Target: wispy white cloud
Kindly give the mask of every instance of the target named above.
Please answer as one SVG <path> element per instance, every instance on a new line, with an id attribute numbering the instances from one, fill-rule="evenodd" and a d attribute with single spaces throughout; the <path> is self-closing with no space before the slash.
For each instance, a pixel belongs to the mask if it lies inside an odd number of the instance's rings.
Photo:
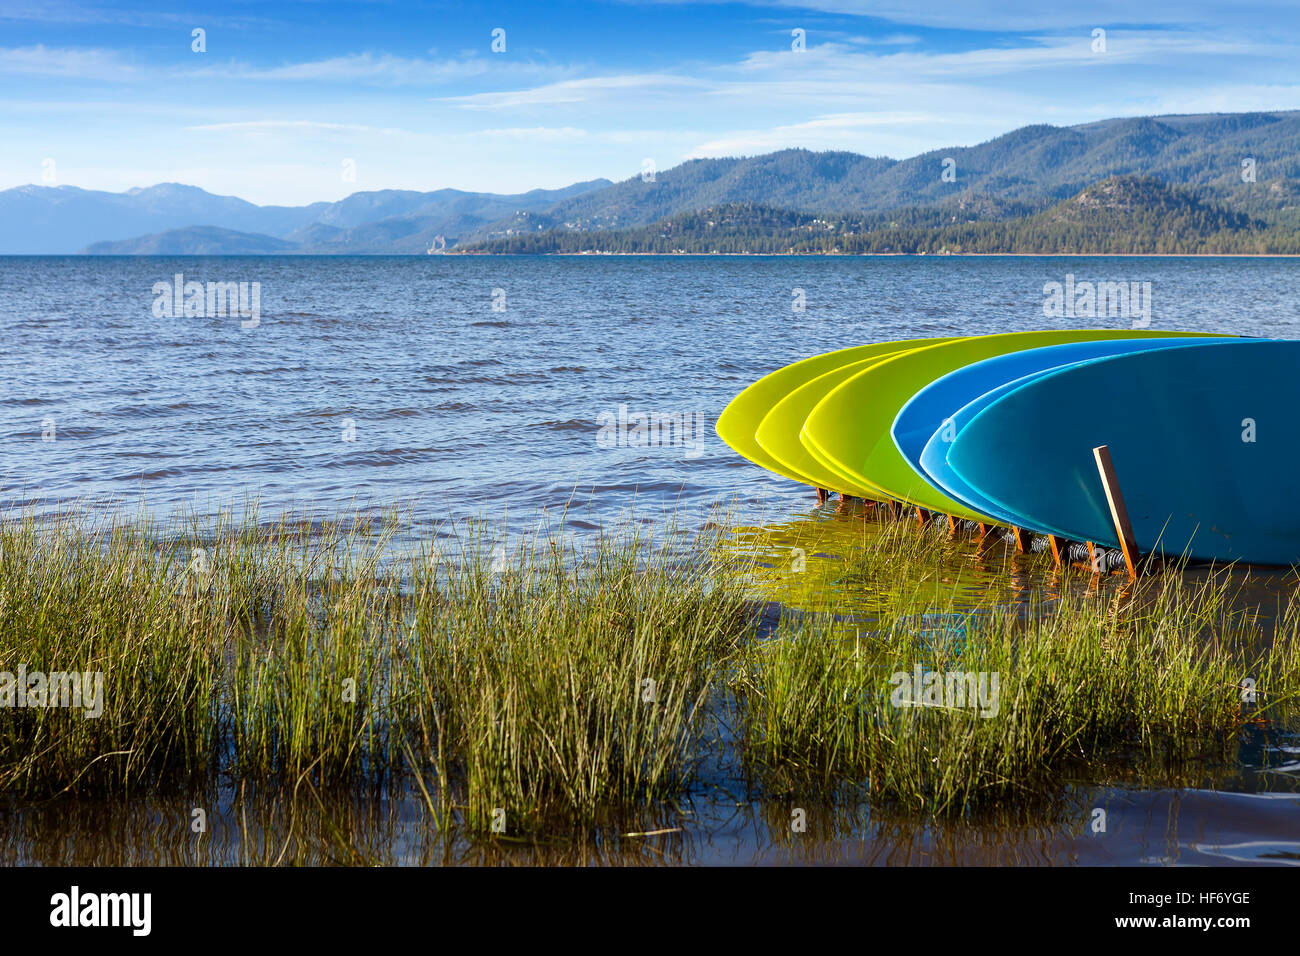
<path id="1" fill-rule="evenodd" d="M 964 84 L 969 88 L 983 80 L 1025 73 L 1106 68 L 1126 64 L 1158 65 L 1174 62 L 1201 64 L 1210 57 L 1291 57 L 1293 48 L 1283 43 L 1263 45 L 1221 34 L 1170 34 L 1114 29 L 1107 34 L 1105 52 L 1095 51 L 1091 32 L 1076 35 L 1020 38 L 1019 43 L 952 52 L 916 49 L 869 49 L 839 41 L 809 46 L 804 52 L 756 50 L 732 62 L 698 69 L 691 75 L 668 72 L 617 74 L 566 80 L 507 90 L 441 98 L 446 102 L 468 109 L 505 110 L 606 103 L 661 102 L 667 97 L 729 97 L 759 104 L 781 101 L 799 105 L 856 102 L 864 97 L 903 96 L 910 100 L 928 84 Z"/>
<path id="2" fill-rule="evenodd" d="M 883 111 L 875 113 L 846 113 L 825 115 L 803 122 L 762 129 L 732 132 L 700 144 L 688 152 L 687 158 L 715 157 L 754 154 L 795 146 L 830 148 L 826 144 L 843 143 L 845 131 L 859 131 L 886 128 L 921 127 L 937 123 L 951 122 L 952 117 L 916 112 Z"/>
<path id="3" fill-rule="evenodd" d="M 563 127 L 492 128 L 475 131 L 472 136 L 502 139 L 555 142 L 570 141 L 585 138 L 589 135 L 587 130 L 570 126 Z"/>
<path id="4" fill-rule="evenodd" d="M 186 71 L 187 75 L 195 77 L 267 81 L 292 81 L 334 83 L 345 82 L 363 82 L 380 85 L 429 85 L 487 75 L 500 67 L 483 57 L 441 60 L 404 57 L 387 54 L 358 53 L 318 60 L 271 66 L 260 66 L 237 62 L 209 65 Z M 527 69 L 511 64 L 513 70 L 527 73 Z"/>
<path id="5" fill-rule="evenodd" d="M 374 86 L 434 86 L 480 78 L 498 77 L 503 80 L 552 81 L 577 74 L 579 67 L 521 61 L 498 61 L 479 56 L 451 59 L 417 58 L 385 54 L 359 53 L 317 60 L 266 66 L 237 61 L 204 62 L 195 66 L 143 64 L 127 58 L 115 50 L 89 47 L 51 47 L 39 44 L 25 47 L 0 48 L 0 73 L 66 77 L 105 82 L 156 82 L 160 80 L 238 80 L 254 82 L 291 82 L 305 84 L 353 83 Z"/>
<path id="6" fill-rule="evenodd" d="M 0 49 L 0 73 L 110 81 L 132 81 L 146 78 L 149 74 L 134 63 L 125 59 L 115 51 L 95 48 L 56 48 L 39 45 Z"/>
<path id="7" fill-rule="evenodd" d="M 309 133 L 313 132 L 376 135 L 399 135 L 408 131 L 396 128 L 384 128 L 365 125 L 303 120 L 267 119 L 260 120 L 188 125 L 186 129 L 192 131 L 223 132 L 274 133 L 280 132 L 299 133 Z"/>
<path id="8" fill-rule="evenodd" d="M 444 102 L 470 109 L 497 109 L 592 102 L 630 94 L 654 95 L 672 91 L 677 92 L 706 89 L 709 84 L 706 80 L 670 73 L 642 73 L 591 77 L 561 81 L 530 88 L 439 98 Z"/>
<path id="9" fill-rule="evenodd" d="M 845 37 L 847 42 L 865 46 L 894 46 L 919 44 L 922 40 L 918 35 L 898 34 L 891 34 L 886 36 L 874 37 L 857 35 Z"/>
<path id="10" fill-rule="evenodd" d="M 1075 36 L 1025 37 L 1015 46 L 993 46 L 955 52 L 931 51 L 866 52 L 837 42 L 811 46 L 805 51 L 753 51 L 732 67 L 716 70 L 719 76 L 735 75 L 750 83 L 791 79 L 802 82 L 811 79 L 835 83 L 843 91 L 884 78 L 906 77 L 910 81 L 965 79 L 969 80 L 1020 72 L 1095 66 L 1140 61 L 1155 64 L 1162 59 L 1233 55 L 1289 55 L 1290 48 L 1281 44 L 1270 47 L 1224 36 L 1193 34 L 1184 35 L 1154 34 L 1142 31 L 1108 30 L 1104 53 L 1094 50 L 1090 32 Z"/>

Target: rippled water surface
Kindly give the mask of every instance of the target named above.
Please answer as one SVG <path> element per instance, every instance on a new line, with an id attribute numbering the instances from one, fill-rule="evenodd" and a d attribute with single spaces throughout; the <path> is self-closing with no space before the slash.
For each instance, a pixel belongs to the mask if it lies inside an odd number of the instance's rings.
<path id="1" fill-rule="evenodd" d="M 594 257 L 428 257 L 196 257 L 162 258 L 0 257 L 0 499 L 8 506 L 116 496 L 166 510 L 178 504 L 203 510 L 256 493 L 268 509 L 416 499 L 419 516 L 529 514 L 574 502 L 573 519 L 593 523 L 625 513 L 634 500 L 640 513 L 701 512 L 711 503 L 736 494 L 751 516 L 784 517 L 803 491 L 740 460 L 713 435 L 712 423 L 729 398 L 763 373 L 810 354 L 881 339 L 1049 328 L 1067 323 L 1043 317 L 1044 282 L 1078 279 L 1151 281 L 1154 326 L 1294 338 L 1300 327 L 1294 291 L 1299 264 L 1287 259 Z M 238 318 L 156 318 L 153 287 L 179 273 L 188 281 L 260 282 L 261 322 L 245 329 Z M 603 413 L 616 420 L 622 405 L 635 412 L 690 415 L 689 447 L 600 447 L 598 421 Z M 1116 318 L 1067 324 L 1128 327 L 1132 321 Z M 793 310 L 798 288 L 807 307 Z"/>

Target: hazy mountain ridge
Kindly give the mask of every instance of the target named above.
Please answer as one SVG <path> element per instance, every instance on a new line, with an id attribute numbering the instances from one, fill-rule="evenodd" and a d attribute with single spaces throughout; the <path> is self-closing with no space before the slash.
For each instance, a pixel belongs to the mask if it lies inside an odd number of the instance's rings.
<path id="1" fill-rule="evenodd" d="M 197 187 L 167 183 L 115 193 L 64 186 L 24 186 L 0 192 L 0 254 L 71 254 L 105 242 L 139 241 L 143 248 L 159 242 L 158 236 L 175 230 L 182 233 L 166 241 L 179 243 L 187 234 L 209 242 L 215 233 L 185 233 L 199 226 L 289 241 L 288 251 L 314 251 L 315 242 L 327 242 L 340 248 L 323 250 L 392 252 L 384 238 L 378 247 L 368 246 L 366 233 L 347 239 L 349 230 L 369 228 L 387 220 L 411 220 L 407 226 L 392 229 L 397 234 L 413 237 L 405 251 L 420 251 L 418 244 L 438 234 L 455 236 L 521 209 L 548 208 L 581 192 L 610 185 L 608 180 L 599 179 L 554 190 L 536 190 L 514 195 L 468 192 L 450 189 L 427 192 L 389 190 L 356 193 L 334 203 L 320 202 L 299 207 L 258 206 L 236 197 L 214 195 Z"/>
<path id="2" fill-rule="evenodd" d="M 85 249 L 85 253 L 96 255 L 256 255 L 292 253 L 297 251 L 297 244 L 275 237 L 208 226 L 197 226 L 163 232 L 125 240 L 113 240 L 95 243 Z"/>
<path id="3" fill-rule="evenodd" d="M 739 204 L 827 216 L 855 223 L 857 231 L 876 231 L 900 217 L 914 227 L 936 229 L 966 222 L 1024 220 L 1111 177 L 1135 177 L 1183 188 L 1198 201 L 1266 223 L 1271 230 L 1300 229 L 1300 111 L 1112 118 L 1072 127 L 1026 126 L 975 146 L 936 150 L 902 161 L 848 153 L 789 149 L 754 157 L 692 160 L 643 180 L 639 175 L 619 183 L 597 180 L 562 189 L 511 195 L 440 190 L 428 193 L 398 190 L 358 193 L 337 202 L 298 207 L 259 207 L 232 197 L 216 197 L 194 187 L 166 184 L 121 194 L 26 186 L 0 193 L 0 252 L 100 251 L 101 241 L 138 240 L 137 248 L 182 247 L 186 236 L 212 249 L 213 233 L 188 232 L 163 240 L 159 235 L 201 225 L 291 242 L 292 252 L 419 254 L 441 237 L 449 250 L 498 250 L 521 245 L 496 241 L 544 234 L 621 232 L 647 227 L 686 213 Z M 65 225 L 85 241 L 54 243 L 50 237 Z"/>
<path id="4" fill-rule="evenodd" d="M 320 214 L 329 203 L 317 203 L 301 207 L 259 206 L 231 196 L 217 196 L 195 187 L 170 182 L 119 193 L 89 190 L 68 186 L 24 186 L 0 192 L 0 254 L 51 254 L 76 252 L 92 242 L 128 238 L 198 225 L 210 225 L 242 232 L 254 232 L 280 237 Z"/>

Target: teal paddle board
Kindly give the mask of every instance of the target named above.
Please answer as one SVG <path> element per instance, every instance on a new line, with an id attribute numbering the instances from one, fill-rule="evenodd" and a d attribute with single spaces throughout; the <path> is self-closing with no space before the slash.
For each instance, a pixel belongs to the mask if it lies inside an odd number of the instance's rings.
<path id="1" fill-rule="evenodd" d="M 968 365 L 939 378 L 920 390 L 902 407 L 890 430 L 900 453 L 929 483 L 978 511 L 982 511 L 1002 521 L 1010 521 L 1010 516 L 973 491 L 948 468 L 945 455 L 958 430 L 983 407 L 1012 387 L 1046 371 L 1093 358 L 1175 346 L 1190 341 L 1228 341 L 1227 337 L 1212 338 L 1190 337 L 1185 333 L 1171 333 L 1170 338 L 1121 338 L 1056 345 L 1005 354 Z"/>
<path id="2" fill-rule="evenodd" d="M 1017 519 L 1016 524 L 1111 546 L 1119 544 L 1093 454 L 1094 447 L 1107 444 L 1140 551 L 1198 559 L 1287 565 L 1300 561 L 1300 515 L 1294 481 L 1300 466 L 1300 341 L 1240 340 L 1186 345 L 1101 358 L 1071 365 L 1032 378 L 988 404 L 958 431 L 947 456 L 948 464 L 967 485 Z"/>

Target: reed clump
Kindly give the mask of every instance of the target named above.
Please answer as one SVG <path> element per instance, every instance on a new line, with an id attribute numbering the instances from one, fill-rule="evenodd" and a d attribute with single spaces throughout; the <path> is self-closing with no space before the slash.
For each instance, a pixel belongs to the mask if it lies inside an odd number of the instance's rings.
<path id="1" fill-rule="evenodd" d="M 0 527 L 0 670 L 8 675 L 0 718 L 0 787 L 21 793 L 53 792 L 85 785 L 115 788 L 165 770 L 199 773 L 209 769 L 219 735 L 219 662 L 214 652 L 224 629 L 186 589 L 182 571 L 184 559 L 176 542 L 154 546 L 150 530 L 101 525 L 85 529 L 67 519 L 50 528 L 29 519 Z M 21 675 L 76 674 L 76 681 L 59 689 L 71 699 L 74 693 L 80 706 L 46 707 L 47 693 L 33 698 Z M 102 675 L 97 701 L 95 674 Z"/>
<path id="2" fill-rule="evenodd" d="M 415 563 L 406 652 L 422 748 L 433 758 L 440 781 L 450 781 L 471 827 L 490 828 L 494 813 L 504 813 L 507 821 L 540 819 L 555 804 L 591 820 L 600 807 L 623 802 L 631 795 L 664 799 L 686 786 L 699 753 L 701 725 L 712 691 L 751 628 L 751 615 L 724 568 L 705 559 L 685 564 L 654 556 L 643 539 L 602 539 L 589 553 L 567 552 L 550 542 L 525 546 L 494 574 L 475 561 L 457 560 L 445 574 L 429 574 L 427 561 Z"/>
<path id="3" fill-rule="evenodd" d="M 255 511 L 200 527 L 192 523 L 39 521 L 30 516 L 0 527 L 0 672 L 102 674 L 102 707 L 0 706 L 0 787 L 19 796 L 42 797 L 68 790 L 109 793 L 199 777 L 313 786 L 394 781 L 394 774 L 413 775 L 440 821 L 456 814 L 472 830 L 490 831 L 502 813 L 512 834 L 547 812 L 588 821 L 603 806 L 666 797 L 687 784 L 696 758 L 705 702 L 751 624 L 737 579 L 712 558 L 683 562 L 638 536 L 604 538 L 580 553 L 554 534 L 532 539 L 499 567 L 474 536 L 441 553 L 427 543 L 407 551 L 393 546 L 399 515 L 322 522 L 258 521 Z"/>
<path id="4" fill-rule="evenodd" d="M 747 645 L 736 690 L 742 698 L 747 753 L 758 773 L 786 788 L 812 780 L 826 786 L 848 783 L 864 786 L 873 799 L 915 811 L 945 815 L 1036 798 L 1068 779 L 1088 780 L 1127 766 L 1148 777 L 1228 759 L 1237 733 L 1249 723 L 1295 722 L 1300 695 L 1300 611 L 1292 605 L 1269 640 L 1255 615 L 1233 600 L 1241 582 L 1227 569 L 1194 581 L 1172 568 L 1131 588 L 1030 593 L 1019 602 L 936 608 L 923 575 L 899 575 L 891 585 L 893 598 L 877 629 L 847 628 L 833 619 L 804 617 L 784 623 L 771 639 Z M 872 571 L 882 564 L 879 552 L 867 558 Z"/>

